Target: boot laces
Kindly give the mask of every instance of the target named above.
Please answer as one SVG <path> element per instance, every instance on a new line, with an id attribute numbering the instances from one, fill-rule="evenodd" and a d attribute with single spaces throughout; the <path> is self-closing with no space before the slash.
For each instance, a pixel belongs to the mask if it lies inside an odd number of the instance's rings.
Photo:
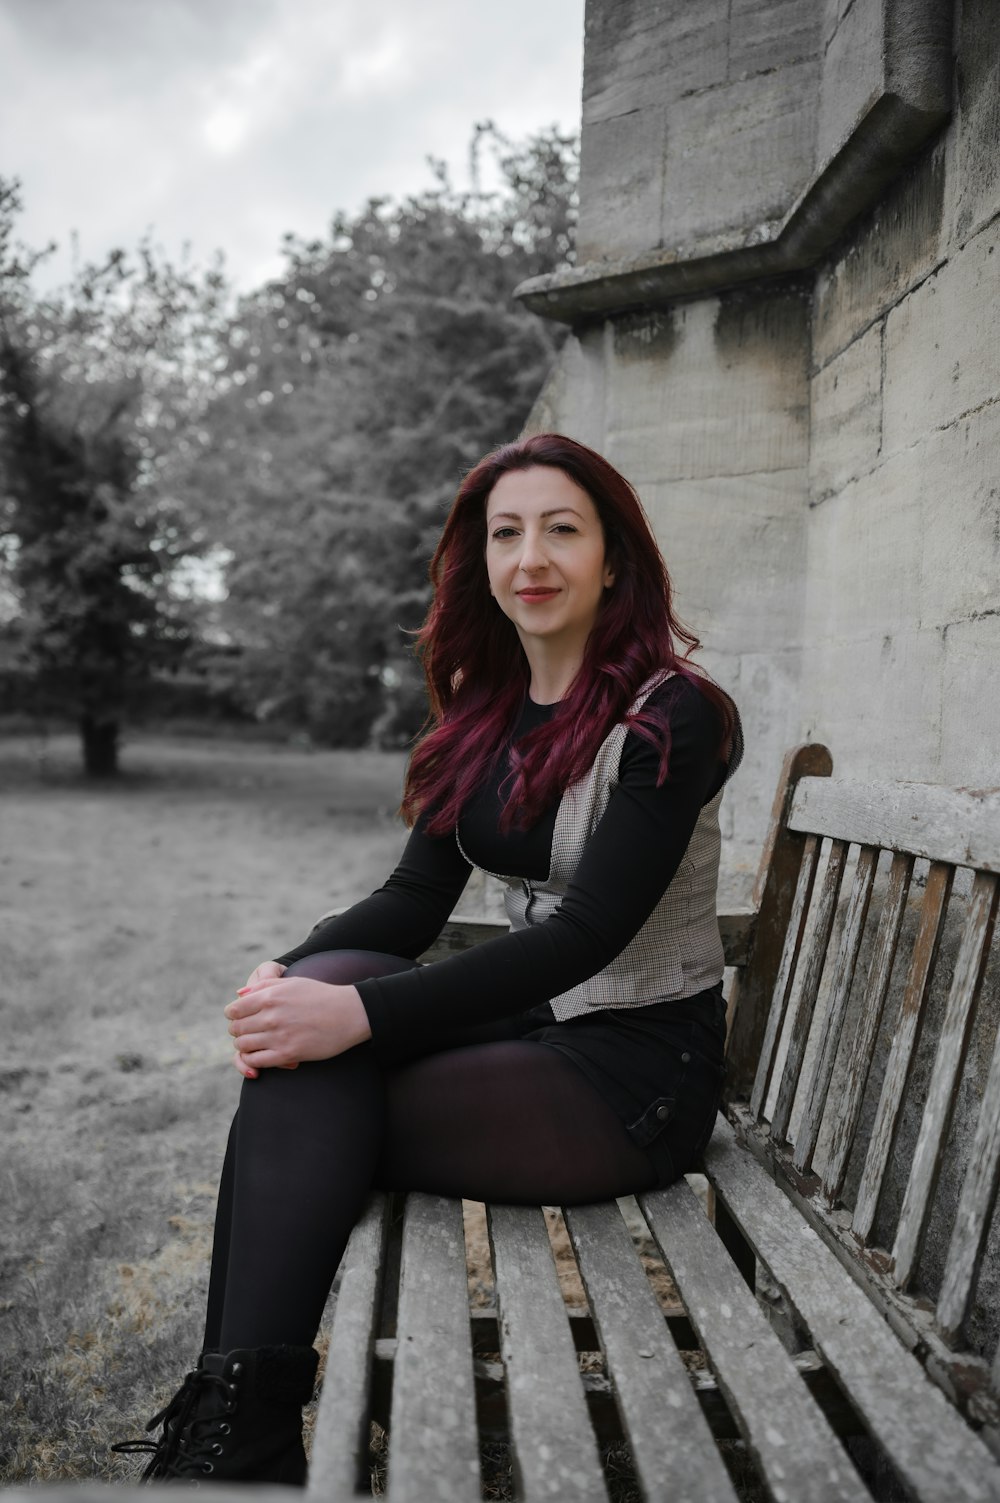
<path id="1" fill-rule="evenodd" d="M 187 1374 L 180 1388 L 168 1405 L 151 1418 L 146 1427 L 148 1433 L 162 1423 L 163 1431 L 158 1440 L 136 1439 L 116 1443 L 110 1449 L 119 1454 L 148 1454 L 151 1458 L 142 1474 L 141 1480 L 188 1477 L 193 1472 L 211 1473 L 214 1469 L 213 1457 L 221 1455 L 223 1448 L 217 1437 L 227 1435 L 230 1429 L 227 1418 L 235 1409 L 236 1384 L 220 1376 L 200 1369 Z M 214 1393 L 216 1401 L 208 1414 L 198 1415 L 195 1411 Z M 234 1377 L 239 1369 L 238 1363 L 234 1370 Z"/>

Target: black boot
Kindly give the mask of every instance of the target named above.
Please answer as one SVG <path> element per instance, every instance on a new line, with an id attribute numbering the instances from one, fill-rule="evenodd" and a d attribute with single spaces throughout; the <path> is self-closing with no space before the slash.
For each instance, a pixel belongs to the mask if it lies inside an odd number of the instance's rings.
<path id="1" fill-rule="evenodd" d="M 143 1452 L 150 1455 L 142 1480 L 234 1481 L 240 1480 L 302 1486 L 306 1476 L 306 1461 L 302 1440 L 301 1407 L 311 1398 L 318 1357 L 312 1348 L 280 1346 L 203 1355 L 195 1372 L 189 1373 L 171 1403 L 148 1423 L 148 1431 L 162 1424 L 160 1440 L 123 1442 L 112 1448 L 125 1454 Z"/>

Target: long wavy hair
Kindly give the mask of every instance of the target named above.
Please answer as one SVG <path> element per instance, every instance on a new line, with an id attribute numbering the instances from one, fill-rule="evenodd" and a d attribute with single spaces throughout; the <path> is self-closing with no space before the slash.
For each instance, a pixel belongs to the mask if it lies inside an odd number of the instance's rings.
<path id="1" fill-rule="evenodd" d="M 688 657 L 701 644 L 673 613 L 670 577 L 634 488 L 599 453 L 568 437 L 548 432 L 505 444 L 488 454 L 468 473 L 458 491 L 429 569 L 434 598 L 415 645 L 425 671 L 430 708 L 427 722 L 410 759 L 400 811 L 410 824 L 423 812 L 428 833 L 439 834 L 454 828 L 464 803 L 494 773 L 505 751 L 511 753 L 500 828 L 528 828 L 566 789 L 585 775 L 612 726 L 623 720 L 661 750 L 659 781 L 668 776 L 670 744 L 669 718 L 663 707 L 651 706 L 630 717 L 628 711 L 642 685 L 660 670 L 670 670 L 691 682 L 719 708 L 721 756 L 728 755 L 735 723 L 733 702 Z M 592 498 L 603 528 L 607 561 L 615 573 L 589 636 L 582 665 L 553 717 L 510 747 L 510 737 L 528 692 L 530 669 L 515 628 L 490 594 L 485 554 L 487 499 L 502 474 L 546 465 L 561 470 Z"/>

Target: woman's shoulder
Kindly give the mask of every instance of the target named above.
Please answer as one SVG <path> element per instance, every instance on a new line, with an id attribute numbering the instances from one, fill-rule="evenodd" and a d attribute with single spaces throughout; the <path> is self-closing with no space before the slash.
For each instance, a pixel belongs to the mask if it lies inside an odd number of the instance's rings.
<path id="1" fill-rule="evenodd" d="M 719 731 L 722 724 L 722 712 L 716 700 L 704 691 L 699 680 L 694 676 L 684 673 L 673 672 L 654 684 L 650 690 L 640 691 L 638 698 L 643 698 L 642 710 L 651 710 L 664 715 L 672 727 L 676 722 L 701 724 Z"/>
<path id="2" fill-rule="evenodd" d="M 629 729 L 623 750 L 623 768 L 631 763 L 659 762 L 661 747 L 655 734 L 658 724 L 669 735 L 672 761 L 683 759 L 725 761 L 730 775 L 742 758 L 743 742 L 738 712 L 734 706 L 730 754 L 728 758 L 718 756 L 726 727 L 726 718 L 720 701 L 705 689 L 706 681 L 689 674 L 675 673 L 653 688 L 645 699 L 641 709 L 646 726 L 654 731 L 654 741 L 633 727 Z"/>

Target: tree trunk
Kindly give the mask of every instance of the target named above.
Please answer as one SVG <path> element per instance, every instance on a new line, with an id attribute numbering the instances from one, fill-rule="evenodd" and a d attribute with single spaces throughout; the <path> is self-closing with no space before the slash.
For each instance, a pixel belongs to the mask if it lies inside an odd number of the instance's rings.
<path id="1" fill-rule="evenodd" d="M 80 722 L 84 768 L 88 776 L 103 778 L 115 777 L 118 773 L 119 724 L 117 720 L 104 720 L 84 713 Z"/>

